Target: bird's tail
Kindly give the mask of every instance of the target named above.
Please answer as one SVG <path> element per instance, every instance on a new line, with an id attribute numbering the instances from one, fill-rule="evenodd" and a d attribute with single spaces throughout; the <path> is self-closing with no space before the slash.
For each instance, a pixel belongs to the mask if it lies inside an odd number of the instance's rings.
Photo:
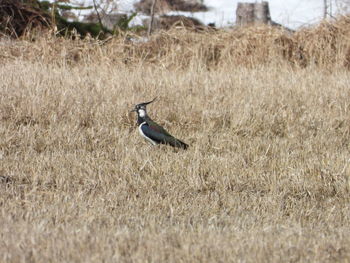
<path id="1" fill-rule="evenodd" d="M 185 151 L 189 146 L 189 145 L 175 138 L 174 137 L 174 141 L 170 144 L 172 144 L 172 146 L 184 149 Z"/>

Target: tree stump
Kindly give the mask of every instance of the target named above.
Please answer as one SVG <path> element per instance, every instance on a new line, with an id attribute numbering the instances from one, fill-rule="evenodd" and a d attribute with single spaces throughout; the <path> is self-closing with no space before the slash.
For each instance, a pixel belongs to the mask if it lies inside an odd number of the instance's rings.
<path id="1" fill-rule="evenodd" d="M 271 18 L 269 8 L 269 3 L 265 1 L 261 2 L 263 3 L 244 3 L 240 2 L 237 4 L 236 15 L 236 24 L 241 26 L 243 25 L 247 25 L 257 23 L 270 24 L 271 22 Z"/>

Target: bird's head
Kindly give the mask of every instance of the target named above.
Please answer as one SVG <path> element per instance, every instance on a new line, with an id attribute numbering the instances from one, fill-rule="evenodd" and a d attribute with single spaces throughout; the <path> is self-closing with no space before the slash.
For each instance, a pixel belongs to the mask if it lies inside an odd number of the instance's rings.
<path id="1" fill-rule="evenodd" d="M 155 101 L 156 98 L 155 98 L 151 101 L 142 103 L 135 105 L 135 108 L 131 111 L 133 112 L 137 112 L 138 116 L 142 118 L 146 116 L 147 115 L 146 110 L 146 106 L 151 103 Z"/>

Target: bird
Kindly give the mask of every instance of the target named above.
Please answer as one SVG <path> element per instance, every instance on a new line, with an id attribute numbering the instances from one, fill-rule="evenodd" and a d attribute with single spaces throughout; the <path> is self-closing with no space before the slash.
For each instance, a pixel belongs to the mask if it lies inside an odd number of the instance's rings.
<path id="1" fill-rule="evenodd" d="M 169 145 L 176 148 L 180 148 L 186 150 L 189 146 L 189 145 L 174 137 L 170 134 L 161 126 L 155 122 L 149 117 L 147 113 L 146 106 L 156 100 L 156 97 L 151 101 L 137 104 L 131 112 L 137 112 L 137 121 L 139 133 L 149 142 L 153 145 L 164 144 Z"/>

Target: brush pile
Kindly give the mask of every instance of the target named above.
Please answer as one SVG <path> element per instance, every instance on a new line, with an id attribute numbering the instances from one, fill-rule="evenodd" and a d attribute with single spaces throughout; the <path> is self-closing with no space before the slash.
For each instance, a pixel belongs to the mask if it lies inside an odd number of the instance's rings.
<path id="1" fill-rule="evenodd" d="M 50 16 L 41 9 L 40 5 L 37 1 L 33 0 L 19 1 L 21 0 L 0 0 L 0 34 L 1 34 L 13 37 L 20 37 L 27 32 L 35 28 L 46 28 L 50 26 L 51 22 Z"/>

